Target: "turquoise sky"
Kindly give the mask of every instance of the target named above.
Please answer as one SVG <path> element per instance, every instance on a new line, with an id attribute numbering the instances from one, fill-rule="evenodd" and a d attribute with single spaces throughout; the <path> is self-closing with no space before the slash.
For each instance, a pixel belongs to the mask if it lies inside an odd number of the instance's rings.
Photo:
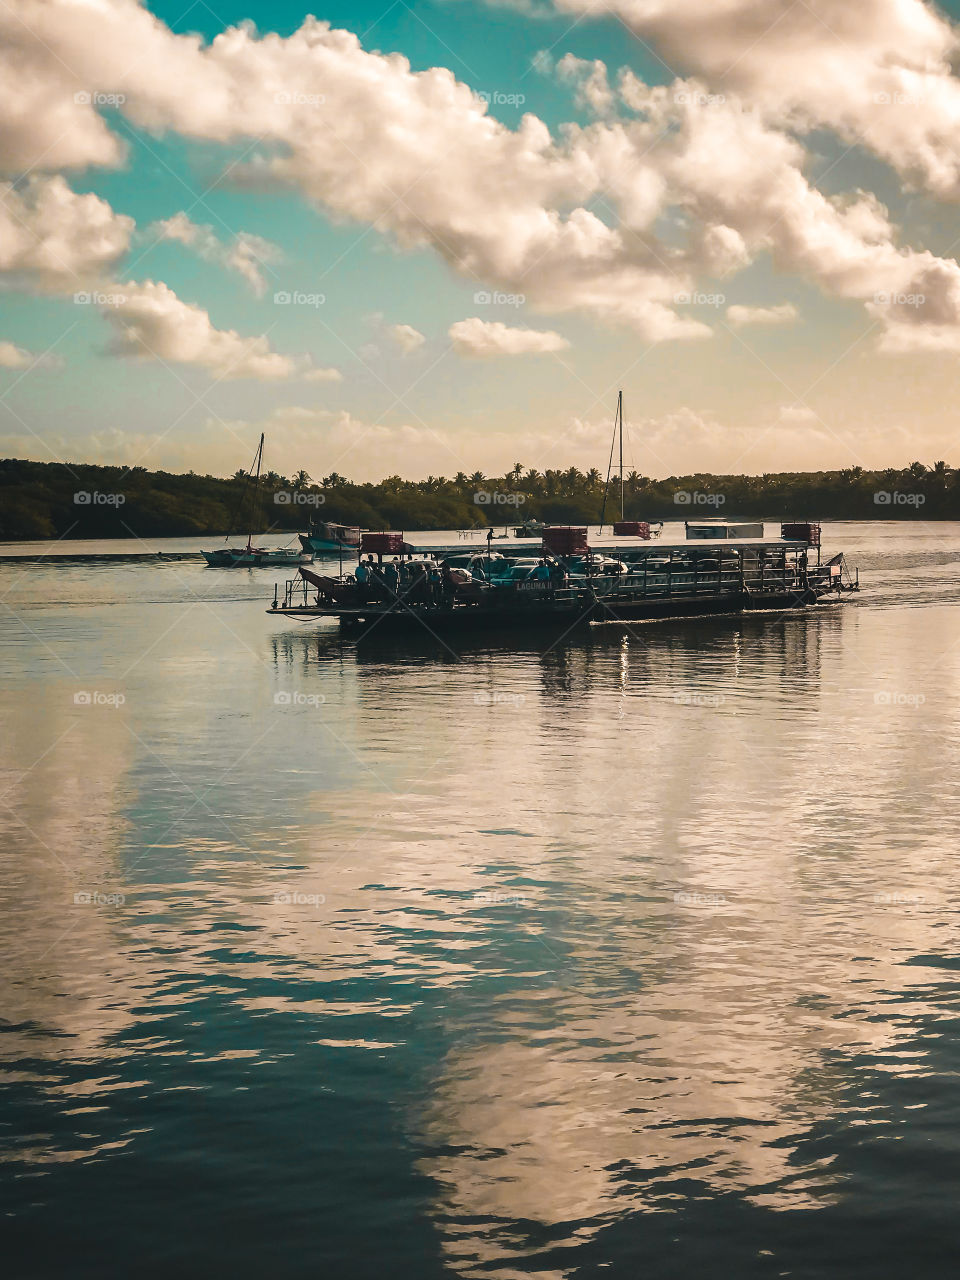
<path id="1" fill-rule="evenodd" d="M 797 322 L 732 332 L 712 304 L 687 309 L 717 330 L 708 341 L 654 343 L 632 330 L 575 310 L 563 313 L 507 305 L 483 307 L 483 320 L 558 333 L 570 344 L 563 352 L 474 361 L 451 350 L 449 326 L 477 314 L 476 282 L 457 274 L 432 250 L 403 251 L 371 225 L 335 220 L 294 189 L 244 189 L 227 171 L 249 148 L 140 129 L 107 107 L 104 116 L 130 149 L 121 169 L 90 168 L 67 175 L 75 191 L 94 192 L 138 224 L 130 250 L 115 273 L 126 280 L 162 280 L 183 300 L 206 309 L 214 325 L 246 335 L 268 334 L 271 347 L 341 371 L 340 382 L 216 380 L 206 368 L 119 357 L 110 351 L 111 328 L 100 313 L 64 298 L 8 289 L 0 298 L 0 338 L 37 355 L 51 348 L 54 361 L 37 370 L 0 369 L 0 450 L 12 453 L 230 472 L 247 462 L 248 445 L 265 425 L 277 468 L 334 469 L 361 480 L 398 468 L 411 475 L 510 465 L 511 436 L 527 466 L 589 461 L 611 418 L 618 386 L 624 389 L 634 462 L 652 475 L 706 464 L 754 471 L 818 464 L 810 413 L 831 427 L 820 465 L 901 465 L 917 455 L 929 460 L 951 447 L 957 355 L 943 352 L 882 356 L 868 336 L 873 324 L 859 301 L 827 294 L 818 280 L 775 271 L 766 254 L 724 281 L 700 278 L 703 293 L 722 291 L 726 306 L 795 307 Z M 368 52 L 401 52 L 416 71 L 443 65 L 474 90 L 524 101 L 491 103 L 490 112 L 512 129 L 531 111 L 558 137 L 565 122 L 589 123 L 570 85 L 533 67 L 538 51 L 602 60 L 613 73 L 625 66 L 650 85 L 674 79 L 665 62 L 614 18 L 576 21 L 568 14 L 533 16 L 519 9 L 449 0 L 435 3 L 325 3 L 316 7 L 223 0 L 216 6 L 154 3 L 151 10 L 177 34 L 198 32 L 207 40 L 243 20 L 287 37 L 309 12 L 357 35 Z M 958 227 L 955 205 L 909 187 L 887 163 L 825 130 L 808 136 L 806 174 L 830 195 L 867 189 L 887 206 L 903 243 L 952 258 Z M 267 292 L 258 298 L 238 274 L 176 242 L 157 241 L 147 227 L 184 211 L 223 239 L 242 231 L 280 247 L 284 259 L 267 267 Z M 339 416 L 416 436 L 409 448 L 378 435 L 347 450 L 327 429 Z M 405 354 L 387 332 L 394 324 L 412 325 L 426 340 Z M 322 307 L 276 305 L 273 295 L 282 291 L 324 294 Z M 792 409 L 774 444 L 744 447 L 783 414 Z M 957 18 L 960 0 L 945 7 Z"/>

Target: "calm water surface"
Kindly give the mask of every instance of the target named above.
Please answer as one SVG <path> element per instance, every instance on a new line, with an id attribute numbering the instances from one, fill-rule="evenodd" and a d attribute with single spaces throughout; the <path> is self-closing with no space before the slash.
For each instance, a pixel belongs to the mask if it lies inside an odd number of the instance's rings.
<path id="1" fill-rule="evenodd" d="M 795 615 L 590 629 L 573 637 L 441 645 L 428 636 L 354 644 L 328 624 L 266 615 L 277 570 L 217 572 L 196 564 L 0 564 L 0 973 L 0 1147 L 5 1271 L 13 1277 L 244 1276 L 445 1277 L 945 1277 L 959 1262 L 958 936 L 960 796 L 960 525 L 834 525 L 825 540 L 861 567 L 861 598 Z"/>

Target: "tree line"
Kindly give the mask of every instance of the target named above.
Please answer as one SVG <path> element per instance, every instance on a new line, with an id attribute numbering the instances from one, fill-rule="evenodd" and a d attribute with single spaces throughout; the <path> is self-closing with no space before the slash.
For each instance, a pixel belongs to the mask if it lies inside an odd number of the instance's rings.
<path id="1" fill-rule="evenodd" d="M 230 478 L 88 464 L 43 463 L 8 458 L 0 461 L 0 540 L 223 535 L 233 533 L 304 530 L 312 519 L 330 520 L 375 529 L 426 530 L 515 525 L 527 520 L 585 525 L 598 523 L 606 489 L 605 477 L 596 469 L 528 469 L 518 462 L 505 475 L 464 474 L 413 481 L 393 475 L 378 483 L 355 484 L 336 472 L 315 481 L 304 469 L 289 478 L 272 471 L 262 476 L 256 496 L 249 476 L 241 471 Z M 960 472 L 939 460 L 930 467 L 918 461 L 901 470 L 868 471 L 858 467 L 822 472 L 780 472 L 756 476 L 697 473 L 654 480 L 631 470 L 622 477 L 625 519 L 664 520 L 718 515 L 726 518 L 809 519 L 960 519 Z M 614 475 L 607 494 L 606 522 L 620 515 L 620 479 Z"/>

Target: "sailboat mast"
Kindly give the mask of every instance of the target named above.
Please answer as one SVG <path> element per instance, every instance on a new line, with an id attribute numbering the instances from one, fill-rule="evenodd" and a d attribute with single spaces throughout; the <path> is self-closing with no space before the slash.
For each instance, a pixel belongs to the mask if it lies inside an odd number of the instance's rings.
<path id="1" fill-rule="evenodd" d="M 624 488 L 623 465 L 623 421 L 622 398 L 622 388 L 618 393 L 618 413 L 620 426 L 619 445 L 620 498 L 620 509 L 621 521 L 624 521 Z"/>
<path id="2" fill-rule="evenodd" d="M 259 483 L 265 434 L 262 432 L 256 457 L 256 474 L 254 492 L 254 500 L 252 506 L 251 525 L 259 512 Z M 247 552 L 250 552 L 252 545 L 252 529 L 249 529 L 248 534 Z"/>
<path id="3" fill-rule="evenodd" d="M 621 424 L 620 459 L 621 489 L 621 517 L 623 502 L 622 469 L 622 390 L 618 394 L 618 403 L 611 442 L 607 473 L 600 516 L 600 524 L 599 531 L 602 536 L 605 519 L 605 514 L 612 473 L 614 452 L 616 445 L 618 420 Z"/>

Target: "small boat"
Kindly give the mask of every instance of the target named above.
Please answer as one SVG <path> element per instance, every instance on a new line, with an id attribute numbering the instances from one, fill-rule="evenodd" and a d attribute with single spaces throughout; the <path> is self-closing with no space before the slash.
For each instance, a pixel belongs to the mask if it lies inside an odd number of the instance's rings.
<path id="1" fill-rule="evenodd" d="M 298 535 L 303 550 L 312 554 L 328 553 L 346 550 L 354 552 L 358 549 L 363 530 L 358 527 L 327 521 L 312 523 L 307 533 Z"/>
<path id="2" fill-rule="evenodd" d="M 535 519 L 531 519 L 514 528 L 514 533 L 515 537 L 520 538 L 533 538 L 541 536 L 543 531 L 546 527 L 545 523 Z"/>
<path id="3" fill-rule="evenodd" d="M 246 547 L 240 548 L 225 546 L 212 551 L 200 551 L 208 566 L 225 568 L 242 567 L 295 566 L 312 562 L 312 555 L 292 547 L 280 547 L 270 548 L 254 547 L 252 543 L 252 532 L 248 532 Z M 259 509 L 259 487 L 262 458 L 265 437 L 262 432 L 253 464 L 247 474 L 237 513 L 238 518 L 248 491 L 251 475 L 255 475 L 254 484 L 254 500 L 249 524 L 253 524 Z"/>
<path id="4" fill-rule="evenodd" d="M 313 557 L 294 548 L 255 548 L 248 542 L 247 546 L 238 548 L 222 548 L 211 552 L 201 551 L 207 563 L 210 567 L 246 567 L 293 566 L 312 563 Z"/>

